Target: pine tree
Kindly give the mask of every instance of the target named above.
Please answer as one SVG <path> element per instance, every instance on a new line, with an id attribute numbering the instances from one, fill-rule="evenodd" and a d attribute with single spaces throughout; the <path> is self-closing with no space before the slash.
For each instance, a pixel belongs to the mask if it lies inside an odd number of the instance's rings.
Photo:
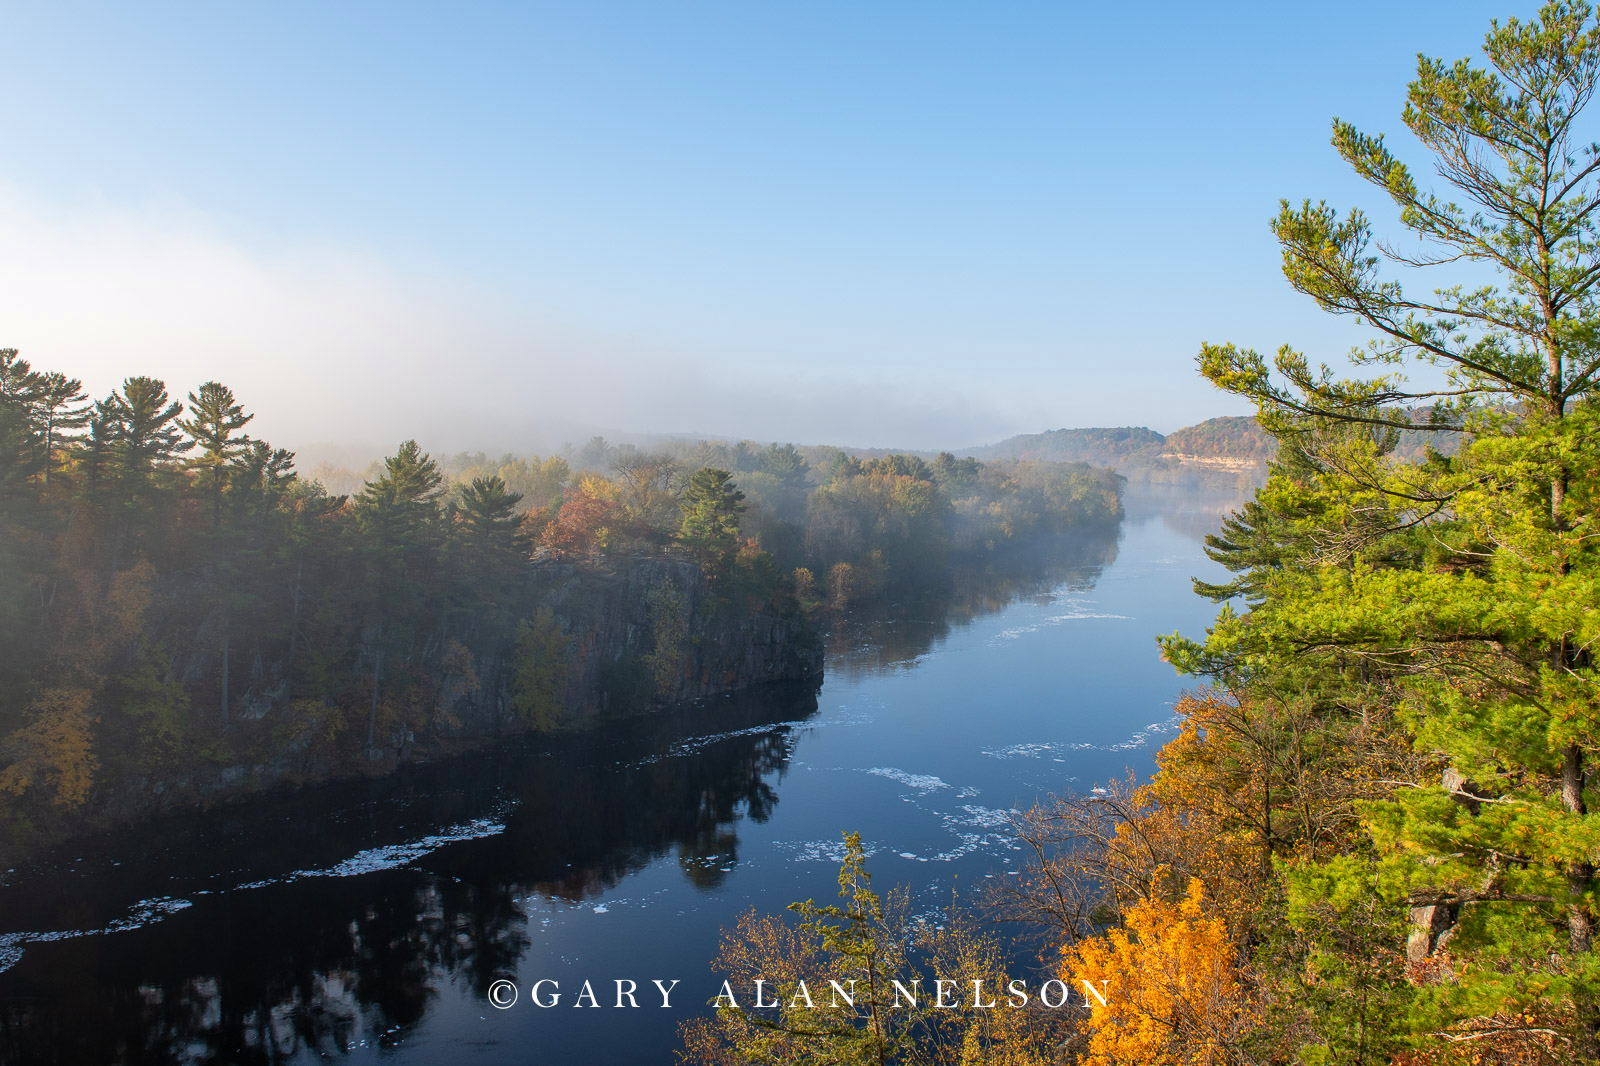
<path id="1" fill-rule="evenodd" d="M 396 626 L 411 620 L 420 609 L 428 566 L 437 545 L 436 526 L 443 478 L 434 460 L 422 451 L 414 439 L 403 442 L 394 456 L 384 459 L 384 472 L 355 498 L 354 506 L 365 537 L 364 551 L 367 561 L 367 592 L 373 631 L 371 694 L 366 749 L 376 752 L 376 730 L 385 647 Z"/>
<path id="2" fill-rule="evenodd" d="M 121 565 L 123 543 L 129 533 L 157 516 L 156 498 L 162 490 L 165 470 L 194 445 L 183 439 L 176 423 L 183 406 L 169 398 L 163 381 L 139 375 L 125 380 L 121 392 L 115 392 L 96 404 L 91 420 L 91 476 L 98 482 L 102 480 L 111 495 L 107 504 L 116 524 L 110 565 L 113 575 Z"/>
<path id="3" fill-rule="evenodd" d="M 1420 752 L 1436 753 L 1440 783 L 1415 782 L 1361 811 L 1378 861 L 1376 881 L 1353 867 L 1338 892 L 1374 891 L 1418 916 L 1417 959 L 1431 958 L 1446 927 L 1455 968 L 1431 993 L 1444 1031 L 1501 1012 L 1541 1011 L 1577 1061 L 1600 1062 L 1600 962 L 1594 950 L 1600 821 L 1590 813 L 1586 785 L 1600 747 L 1595 715 L 1598 557 L 1593 547 L 1599 418 L 1594 395 L 1600 368 L 1600 146 L 1580 132 L 1579 118 L 1600 84 L 1600 34 L 1585 3 L 1547 3 L 1535 19 L 1494 24 L 1484 44 L 1487 66 L 1420 58 L 1403 117 L 1448 188 L 1426 192 L 1382 139 L 1335 120 L 1332 144 L 1354 171 L 1392 197 L 1411 242 L 1374 243 L 1362 212 L 1284 203 L 1274 224 L 1288 281 L 1328 311 L 1354 317 L 1376 333 L 1357 363 L 1399 367 L 1410 361 L 1444 370 L 1441 384 L 1415 389 L 1397 372 L 1344 381 L 1285 346 L 1273 363 L 1230 345 L 1205 345 L 1199 365 L 1215 384 L 1257 401 L 1262 424 L 1302 449 L 1311 461 L 1300 471 L 1276 472 L 1257 502 L 1213 547 L 1247 579 L 1214 591 L 1244 591 L 1257 601 L 1247 616 L 1225 610 L 1203 644 L 1167 640 L 1172 661 L 1254 691 L 1318 673 L 1390 700 Z M 1386 458 L 1393 430 L 1418 427 L 1467 436 L 1459 455 L 1403 465 Z M 1386 270 L 1435 270 L 1468 261 L 1497 271 L 1503 287 L 1472 278 L 1419 297 Z M 1290 566 L 1273 553 L 1292 543 Z"/>
<path id="4" fill-rule="evenodd" d="M 385 470 L 376 480 L 368 482 L 354 502 L 370 533 L 391 546 L 408 547 L 421 537 L 426 527 L 437 515 L 443 477 L 435 461 L 422 451 L 415 440 L 407 440 L 401 444 L 395 455 L 383 460 Z"/>
<path id="5" fill-rule="evenodd" d="M 43 460 L 43 444 L 36 418 L 39 392 L 39 375 L 33 372 L 29 363 L 19 358 L 17 349 L 0 349 L 0 456 L 4 456 L 4 467 L 0 471 L 0 492 L 9 495 L 20 494 L 27 480 Z"/>
<path id="6" fill-rule="evenodd" d="M 476 479 L 461 489 L 461 503 L 458 516 L 465 537 L 485 556 L 501 551 L 513 549 L 518 525 L 516 506 L 523 498 L 522 494 L 508 492 L 504 481 L 498 475 Z"/>
<path id="7" fill-rule="evenodd" d="M 248 437 L 235 437 L 236 433 L 253 420 L 254 415 L 244 413 L 230 389 L 213 380 L 188 395 L 190 417 L 177 423 L 199 448 L 199 454 L 189 461 L 191 468 L 201 471 L 210 486 L 213 531 L 220 526 L 223 495 L 231 461 L 249 442 Z"/>
<path id="8" fill-rule="evenodd" d="M 0 404 L 15 405 L 25 408 L 30 407 L 36 400 L 39 377 L 33 371 L 29 362 L 20 358 L 19 350 L 14 348 L 0 348 Z"/>
<path id="9" fill-rule="evenodd" d="M 44 443 L 44 480 L 47 485 L 57 450 L 74 430 L 82 429 L 88 422 L 93 411 L 88 405 L 80 406 L 87 397 L 79 380 L 68 378 L 60 372 L 48 372 L 39 376 L 35 403 Z"/>
<path id="10" fill-rule="evenodd" d="M 700 556 L 704 565 L 715 574 L 725 572 L 737 545 L 740 515 L 745 511 L 744 494 L 734 485 L 730 471 L 705 466 L 691 476 L 683 498 L 679 540 Z"/>
<path id="11" fill-rule="evenodd" d="M 494 599 L 509 578 L 518 560 L 526 560 L 528 544 L 521 531 L 517 505 L 522 499 L 522 494 L 509 492 L 502 478 L 495 476 L 476 478 L 461 488 L 459 506 L 454 510 L 453 519 L 468 582 L 478 587 L 488 599 Z"/>
<path id="12" fill-rule="evenodd" d="M 140 376 L 127 378 L 120 393 L 114 392 L 97 406 L 109 428 L 108 437 L 114 446 L 116 474 L 131 494 L 150 482 L 156 468 L 172 461 L 192 448 L 193 444 L 182 439 L 178 418 L 183 409 L 181 403 L 169 399 L 164 383 L 156 379 Z"/>

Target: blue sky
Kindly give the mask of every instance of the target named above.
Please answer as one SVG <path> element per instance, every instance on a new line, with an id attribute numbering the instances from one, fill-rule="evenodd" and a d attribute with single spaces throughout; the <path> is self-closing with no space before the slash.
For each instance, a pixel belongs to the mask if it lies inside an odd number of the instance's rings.
<path id="1" fill-rule="evenodd" d="M 1195 377 L 1192 361 L 1203 339 L 1274 349 L 1286 341 L 1331 361 L 1362 336 L 1287 289 L 1266 223 L 1281 196 L 1366 204 L 1386 223 L 1393 214 L 1343 172 L 1326 139 L 1334 114 L 1390 137 L 1416 160 L 1398 117 L 1417 54 L 1475 55 L 1491 17 L 1532 13 L 1531 4 L 1361 2 L 1335 4 L 699 4 L 7 6 L 7 102 L 0 106 L 0 341 L 103 392 L 128 372 L 158 373 L 181 392 L 212 376 L 231 384 L 284 444 L 386 445 L 407 434 L 439 447 L 542 447 L 584 431 L 681 431 L 870 445 L 952 446 L 1064 425 L 1143 424 L 1166 430 L 1243 407 Z"/>

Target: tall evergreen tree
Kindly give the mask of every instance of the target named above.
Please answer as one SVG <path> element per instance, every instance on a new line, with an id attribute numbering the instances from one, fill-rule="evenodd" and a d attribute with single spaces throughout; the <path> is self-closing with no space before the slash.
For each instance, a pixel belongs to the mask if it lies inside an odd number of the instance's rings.
<path id="1" fill-rule="evenodd" d="M 87 397 L 79 380 L 70 378 L 59 372 L 47 372 L 39 376 L 35 407 L 38 413 L 38 422 L 43 434 L 44 464 L 43 468 L 44 482 L 48 483 L 56 452 L 75 430 L 79 430 L 87 424 L 92 412 L 90 407 L 83 404 Z"/>
<path id="2" fill-rule="evenodd" d="M 19 350 L 14 348 L 0 348 L 0 403 L 17 405 L 25 408 L 31 406 L 36 399 L 38 386 L 38 375 L 34 373 L 29 362 L 20 358 Z"/>
<path id="3" fill-rule="evenodd" d="M 3 465 L 0 469 L 0 492 L 10 496 L 22 495 L 27 480 L 40 461 L 42 443 L 35 424 L 38 378 L 27 361 L 20 359 L 17 348 L 0 349 L 0 454 L 3 458 Z"/>
<path id="4" fill-rule="evenodd" d="M 1317 204 L 1283 205 L 1274 224 L 1288 281 L 1328 311 L 1357 318 L 1377 335 L 1356 362 L 1396 368 L 1413 361 L 1443 370 L 1443 384 L 1415 389 L 1398 371 L 1343 382 L 1285 346 L 1274 362 L 1230 345 L 1205 345 L 1199 365 L 1215 384 L 1257 401 L 1263 424 L 1296 442 L 1313 461 L 1300 471 L 1277 471 L 1257 502 L 1210 547 L 1247 578 L 1208 591 L 1249 594 L 1256 602 L 1248 616 L 1225 611 L 1203 645 L 1169 639 L 1167 653 L 1180 667 L 1211 672 L 1251 690 L 1311 669 L 1389 694 L 1419 749 L 1443 760 L 1440 784 L 1415 783 L 1363 811 L 1379 874 L 1352 860 L 1304 883 L 1316 891 L 1376 890 L 1424 918 L 1419 955 L 1433 951 L 1442 928 L 1455 926 L 1450 951 L 1462 964 L 1430 993 L 1438 1027 L 1555 1001 L 1574 1060 L 1600 1062 L 1600 964 L 1594 949 L 1600 828 L 1586 792 L 1600 744 L 1595 712 L 1596 566 L 1594 547 L 1596 383 L 1600 359 L 1600 146 L 1579 124 L 1600 80 L 1600 38 L 1586 3 L 1555 2 L 1531 20 L 1495 23 L 1484 43 L 1487 66 L 1420 58 L 1403 121 L 1430 152 L 1445 191 L 1427 192 L 1382 141 L 1336 119 L 1332 144 L 1355 172 L 1391 196 L 1412 242 L 1374 243 L 1366 216 Z M 1428 428 L 1468 435 L 1460 455 L 1407 466 L 1386 460 L 1386 438 L 1330 431 L 1333 424 Z M 1434 270 L 1466 262 L 1494 270 L 1502 285 L 1464 279 L 1421 297 L 1384 270 Z M 1279 549 L 1297 544 L 1294 565 L 1277 567 Z"/>
<path id="5" fill-rule="evenodd" d="M 181 402 L 170 401 L 164 382 L 154 378 L 137 376 L 126 379 L 120 392 L 114 392 L 98 405 L 103 408 L 116 458 L 116 474 L 130 491 L 137 491 L 139 486 L 148 483 L 157 467 L 189 451 L 194 445 L 182 439 L 178 419 L 183 409 Z"/>
<path id="6" fill-rule="evenodd" d="M 125 380 L 122 389 L 97 403 L 91 419 L 91 458 L 97 475 L 104 475 L 110 492 L 109 504 L 116 526 L 110 566 L 114 575 L 120 565 L 125 537 L 131 526 L 137 527 L 156 516 L 155 498 L 160 490 L 166 469 L 194 444 L 183 439 L 177 423 L 183 405 L 170 400 L 163 381 L 138 375 Z"/>
<path id="7" fill-rule="evenodd" d="M 189 465 L 201 472 L 208 485 L 212 503 L 213 531 L 221 525 L 222 500 L 231 461 L 249 442 L 248 437 L 235 437 L 255 416 L 244 412 L 230 389 L 213 380 L 188 395 L 190 417 L 177 423 L 199 448 L 199 454 L 189 460 Z"/>
<path id="8" fill-rule="evenodd" d="M 355 498 L 354 504 L 366 541 L 368 593 L 373 633 L 371 696 L 367 735 L 368 752 L 376 751 L 376 730 L 386 642 L 395 627 L 408 625 L 419 611 L 429 563 L 438 544 L 437 527 L 442 477 L 435 461 L 421 450 L 415 439 L 403 442 L 394 456 L 384 459 L 384 472 Z"/>
<path id="9" fill-rule="evenodd" d="M 497 542 L 508 543 L 517 526 L 516 505 L 523 499 L 522 494 L 509 492 L 503 479 L 496 474 L 486 478 L 475 478 L 461 490 L 461 504 L 459 519 L 464 529 L 471 538 L 486 545 Z"/>
<path id="10" fill-rule="evenodd" d="M 461 489 L 459 506 L 454 515 L 463 558 L 468 570 L 467 579 L 492 593 L 504 581 L 519 558 L 525 559 L 528 545 L 519 530 L 520 523 L 516 508 L 523 494 L 509 492 L 502 478 L 494 476 L 475 478 Z"/>
<path id="11" fill-rule="evenodd" d="M 407 440 L 401 444 L 395 455 L 385 458 L 383 473 L 376 479 L 367 483 L 354 502 L 369 531 L 387 543 L 400 546 L 409 546 L 420 538 L 427 525 L 437 517 L 443 478 L 435 461 L 422 451 L 415 440 Z"/>
<path id="12" fill-rule="evenodd" d="M 737 544 L 741 515 L 745 509 L 743 493 L 735 486 L 730 471 L 705 466 L 691 475 L 681 504 L 682 516 L 679 532 L 679 540 L 698 554 L 707 567 L 718 573 L 725 571 Z"/>

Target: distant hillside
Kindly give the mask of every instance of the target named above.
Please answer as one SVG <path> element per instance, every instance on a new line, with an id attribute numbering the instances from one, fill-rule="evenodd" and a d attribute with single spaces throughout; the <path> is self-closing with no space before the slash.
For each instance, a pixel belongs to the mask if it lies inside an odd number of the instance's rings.
<path id="1" fill-rule="evenodd" d="M 1013 437 L 995 444 L 972 449 L 966 453 L 980 459 L 1013 458 L 1040 461 L 1060 461 L 1083 462 L 1101 466 L 1116 466 L 1135 457 L 1159 454 L 1165 437 L 1145 427 L 1117 427 L 1108 428 L 1061 429 Z"/>
<path id="2" fill-rule="evenodd" d="M 972 449 L 967 453 L 981 459 L 1012 458 L 1082 462 L 1112 468 L 1135 484 L 1252 488 L 1264 482 L 1267 464 L 1276 453 L 1277 441 L 1261 429 L 1254 416 L 1223 416 L 1180 429 L 1166 436 L 1144 427 L 1062 429 L 1018 436 L 990 445 Z M 1392 455 L 1406 461 L 1419 461 L 1430 447 L 1448 455 L 1454 453 L 1461 443 L 1455 433 L 1406 430 L 1401 432 Z"/>
<path id="3" fill-rule="evenodd" d="M 1240 460 L 1269 460 L 1276 451 L 1276 442 L 1260 428 L 1254 416 L 1225 416 L 1207 420 L 1199 424 L 1178 430 L 1166 437 L 1162 452 L 1167 455 L 1201 458 L 1220 458 Z"/>
<path id="4" fill-rule="evenodd" d="M 979 459 L 1010 458 L 1081 462 L 1113 468 L 1134 483 L 1184 484 L 1196 487 L 1250 487 L 1264 481 L 1266 462 L 1275 450 L 1275 442 L 1261 430 L 1252 416 L 1227 416 L 1208 420 L 1165 436 L 1146 427 L 1063 429 L 1018 436 L 969 451 Z"/>

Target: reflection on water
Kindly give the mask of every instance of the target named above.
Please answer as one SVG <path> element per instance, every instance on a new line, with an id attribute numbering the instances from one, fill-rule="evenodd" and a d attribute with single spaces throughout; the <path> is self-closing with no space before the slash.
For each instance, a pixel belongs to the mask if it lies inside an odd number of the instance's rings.
<path id="1" fill-rule="evenodd" d="M 832 678 L 851 680 L 912 664 L 949 637 L 952 630 L 969 624 L 978 617 L 998 613 L 1014 603 L 1066 590 L 1089 590 L 1104 568 L 1116 560 L 1120 530 L 1090 530 L 1076 538 L 1060 541 L 1049 548 L 1015 554 L 955 572 L 949 586 L 932 594 L 864 607 L 833 621 L 828 631 L 826 672 Z"/>
<path id="2" fill-rule="evenodd" d="M 738 862 L 738 821 L 765 822 L 779 801 L 775 785 L 790 756 L 791 730 L 817 710 L 815 687 L 777 686 L 630 722 L 624 738 L 585 736 L 460 758 L 383 780 L 264 799 L 256 807 L 183 818 L 77 845 L 11 877 L 0 898 L 9 935 L 0 1019 L 0 1062 L 267 1062 L 395 1043 L 450 984 L 481 993 L 498 976 L 515 973 L 529 943 L 527 902 L 591 899 L 665 854 L 673 854 L 690 883 L 705 891 L 717 887 Z M 130 906 L 157 893 L 167 906 L 129 922 Z M 443 846 L 472 839 L 471 849 Z"/>
<path id="3" fill-rule="evenodd" d="M 1218 531 L 1224 519 L 1243 505 L 1243 498 L 1236 494 L 1201 490 L 1182 490 L 1154 491 L 1143 489 L 1124 495 L 1125 523 L 1135 525 L 1150 521 L 1158 521 L 1166 528 L 1196 542 L 1203 542 L 1206 536 Z"/>

